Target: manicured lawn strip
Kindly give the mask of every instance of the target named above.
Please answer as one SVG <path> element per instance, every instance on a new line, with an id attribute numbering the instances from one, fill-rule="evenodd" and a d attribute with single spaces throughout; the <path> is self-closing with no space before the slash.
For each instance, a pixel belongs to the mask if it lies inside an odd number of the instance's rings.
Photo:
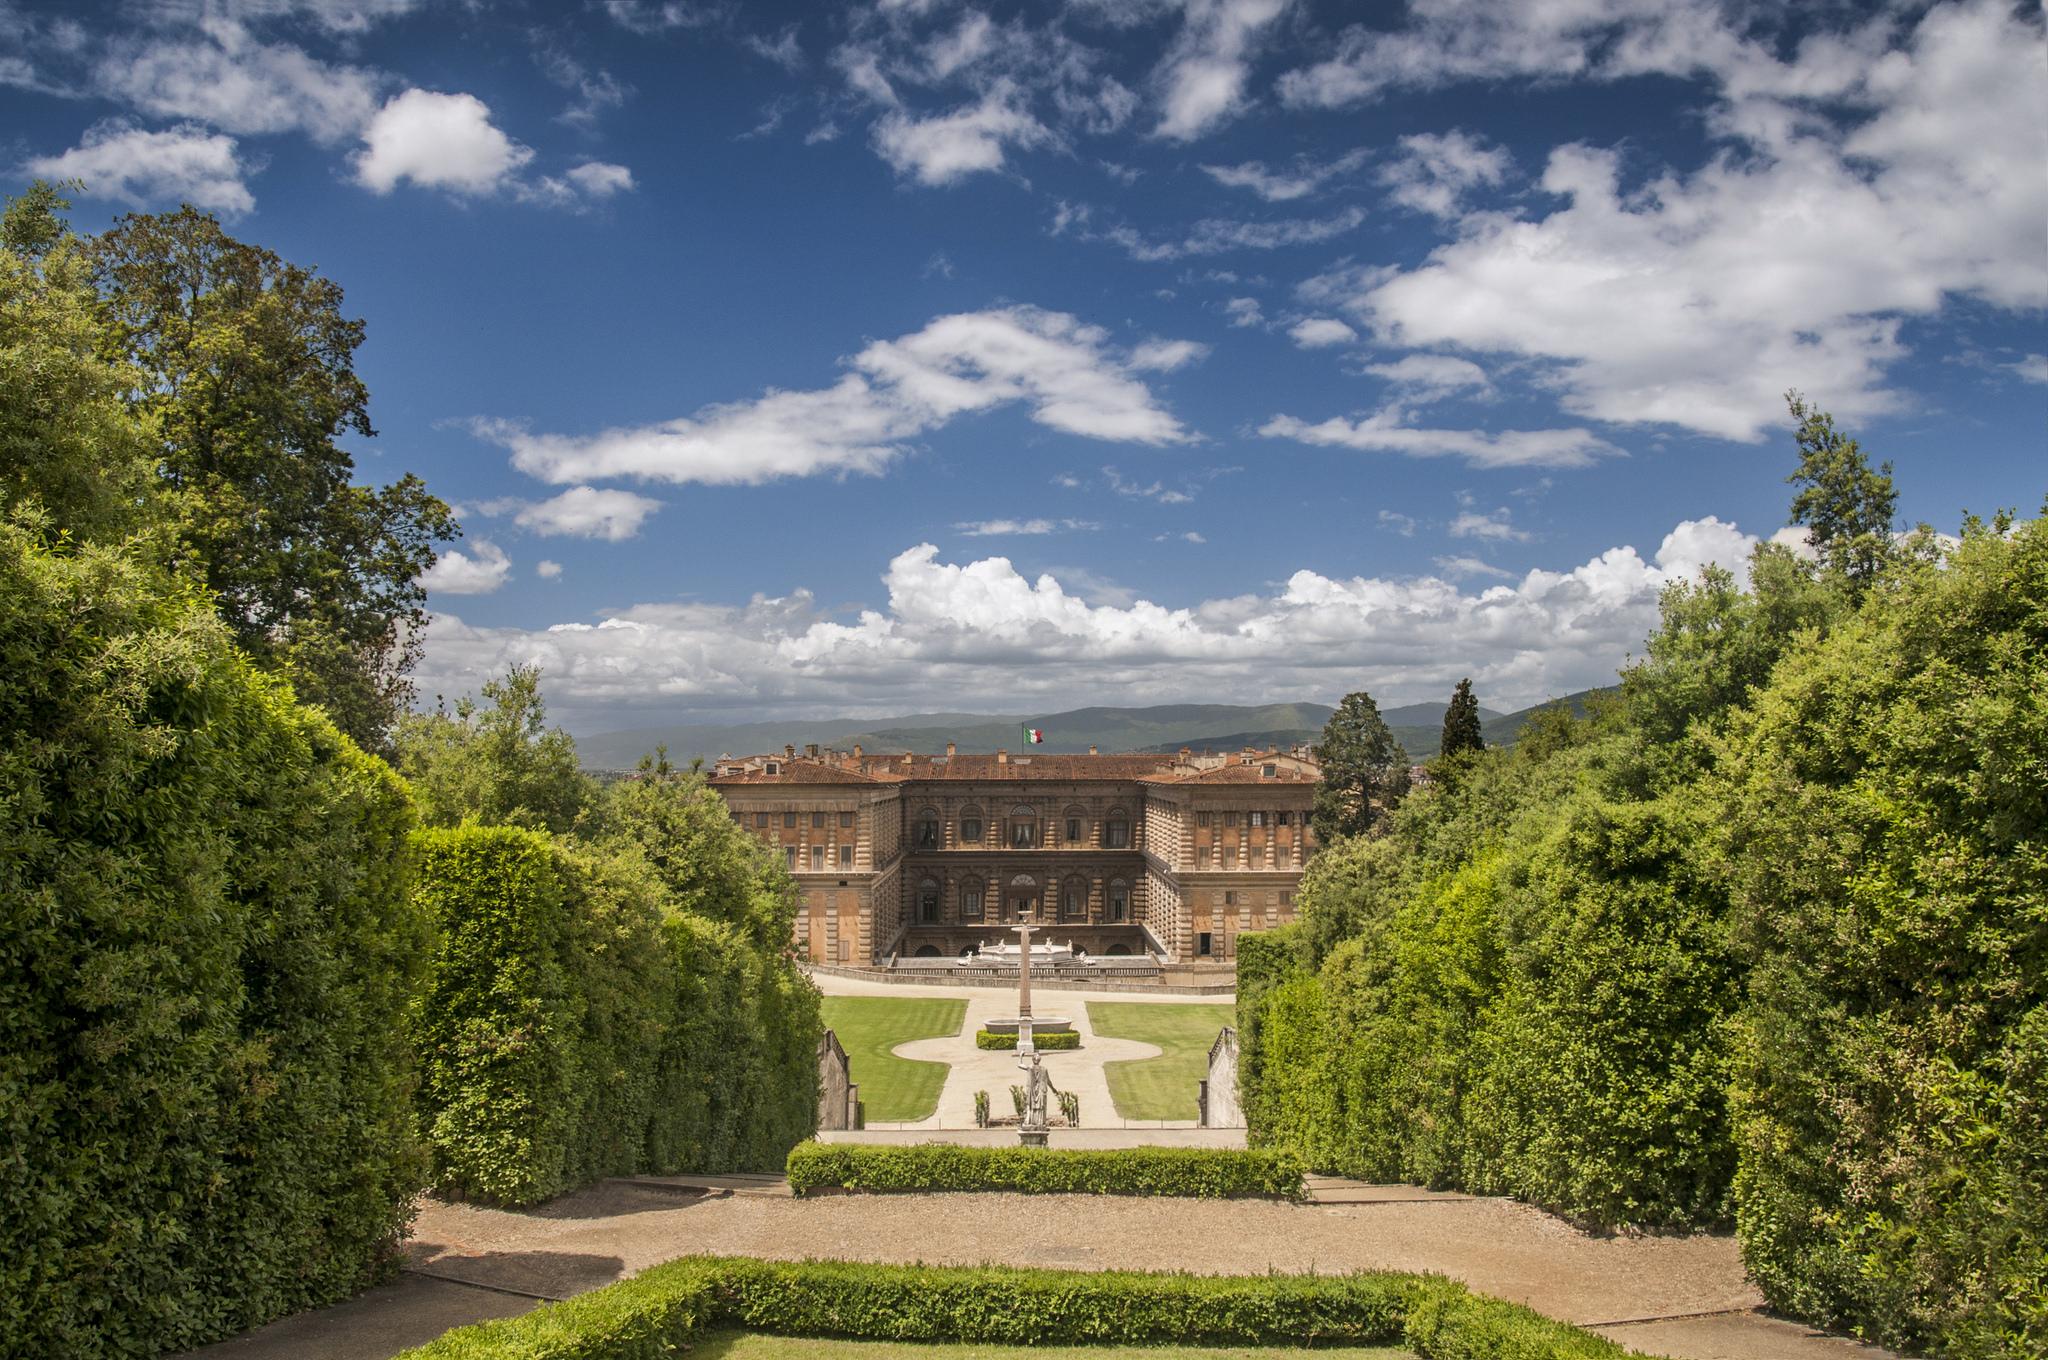
<path id="1" fill-rule="evenodd" d="M 978 1343 L 920 1343 L 776 1336 L 758 1333 L 724 1332 L 708 1334 L 691 1347 L 692 1360 L 961 1360 L 1011 1360 L 1019 1354 L 1013 1345 Z M 1066 1346 L 1034 1347 L 1028 1352 L 1033 1360 L 1415 1360 L 1413 1352 L 1395 1348 L 1350 1346 L 1323 1348 L 1219 1346 L 1221 1347 L 1166 1346 Z"/>
<path id="2" fill-rule="evenodd" d="M 1164 1051 L 1159 1058 L 1107 1063 L 1104 1072 L 1117 1113 L 1127 1120 L 1192 1120 L 1198 1117 L 1197 1085 L 1206 1074 L 1207 1053 L 1222 1028 L 1234 1022 L 1234 1012 L 1229 1006 L 1088 1001 L 1087 1008 L 1092 1028 L 1101 1036 L 1152 1043 Z"/>
<path id="3" fill-rule="evenodd" d="M 404 1353 L 401 1360 L 667 1360 L 712 1333 L 731 1328 L 796 1337 L 826 1336 L 900 1342 L 1018 1346 L 1403 1345 L 1422 1360 L 1622 1360 L 1622 1347 L 1523 1307 L 1475 1294 L 1442 1277 L 1380 1272 L 1327 1275 L 1204 1276 L 1139 1272 L 885 1265 L 823 1261 L 792 1263 L 725 1257 L 684 1257 L 651 1268 L 632 1279 L 514 1318 L 453 1330 L 432 1343 Z"/>
<path id="4" fill-rule="evenodd" d="M 1302 1163 L 1291 1153 L 1266 1150 L 1152 1147 L 1104 1149 L 825 1143 L 810 1141 L 793 1147 L 785 1163 L 789 1184 L 796 1195 L 827 1188 L 872 1192 L 963 1192 L 988 1191 L 1206 1197 L 1301 1197 L 1304 1188 Z"/>
<path id="5" fill-rule="evenodd" d="M 928 1117 L 935 1111 L 948 1069 L 945 1063 L 905 1060 L 890 1052 L 893 1046 L 917 1039 L 955 1035 L 963 1028 L 967 1002 L 963 999 L 827 996 L 822 999 L 823 1023 L 836 1033 L 849 1058 L 851 1071 L 869 1122 L 910 1122 Z"/>

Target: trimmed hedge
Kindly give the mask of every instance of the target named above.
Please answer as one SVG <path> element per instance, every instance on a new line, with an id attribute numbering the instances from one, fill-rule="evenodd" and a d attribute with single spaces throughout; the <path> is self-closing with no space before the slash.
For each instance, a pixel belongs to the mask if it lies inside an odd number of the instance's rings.
<path id="1" fill-rule="evenodd" d="M 0 523 L 0 1355 L 47 1357 L 158 1356 L 351 1295 L 385 1273 L 426 1171 L 411 1115 L 412 1056 L 401 1025 L 430 936 L 406 894 L 409 800 L 395 776 L 240 657 L 205 602 L 108 552 L 47 553 L 15 526 Z"/>
<path id="2" fill-rule="evenodd" d="M 1034 1035 L 1035 1047 L 1041 1051 L 1069 1051 L 1080 1048 L 1080 1034 L 1076 1031 L 1053 1031 Z M 977 1049 L 1003 1051 L 1016 1049 L 1019 1037 L 1014 1033 L 1001 1033 L 983 1029 L 976 1032 Z"/>
<path id="3" fill-rule="evenodd" d="M 828 1187 L 859 1191 L 994 1191 L 1208 1197 L 1269 1196 L 1298 1199 L 1304 1193 L 1302 1164 L 1288 1153 L 1231 1149 L 1148 1147 L 1098 1150 L 1007 1146 L 911 1145 L 810 1142 L 798 1144 L 788 1155 L 786 1171 L 795 1194 Z"/>
<path id="4" fill-rule="evenodd" d="M 526 829 L 472 826 L 419 832 L 417 900 L 441 926 L 440 942 L 416 1019 L 425 1060 L 420 1112 L 432 1145 L 436 1185 L 445 1192 L 510 1205 L 531 1204 L 608 1175 L 775 1169 L 791 1145 L 815 1129 L 817 1004 L 807 982 L 780 957 L 762 957 L 739 927 L 668 909 L 663 885 L 631 842 L 590 846 Z"/>
<path id="5" fill-rule="evenodd" d="M 512 1319 L 459 1329 L 400 1357 L 412 1360 L 667 1360 L 711 1328 L 735 1326 L 768 1333 L 921 1343 L 958 1342 L 1008 1346 L 1122 1344 L 1275 1345 L 1402 1344 L 1426 1360 L 1617 1360 L 1626 1353 L 1612 1342 L 1515 1305 L 1477 1295 L 1443 1278 L 1373 1271 L 1342 1275 L 1195 1276 L 1182 1274 L 815 1262 L 787 1263 L 716 1257 L 688 1257 L 658 1265 L 627 1281 Z"/>

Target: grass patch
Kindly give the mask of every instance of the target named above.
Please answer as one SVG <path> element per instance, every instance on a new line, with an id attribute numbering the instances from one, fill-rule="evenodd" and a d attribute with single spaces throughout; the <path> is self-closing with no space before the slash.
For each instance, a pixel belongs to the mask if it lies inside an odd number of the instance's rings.
<path id="1" fill-rule="evenodd" d="M 890 1052 L 895 1045 L 918 1039 L 956 1035 L 964 1028 L 966 999 L 827 996 L 821 999 L 824 1024 L 836 1033 L 849 1058 L 852 1075 L 870 1123 L 907 1122 L 926 1118 L 934 1112 L 949 1067 L 946 1063 L 905 1060 Z"/>
<path id="2" fill-rule="evenodd" d="M 1152 1043 L 1164 1051 L 1158 1058 L 1107 1063 L 1104 1072 L 1116 1110 L 1126 1120 L 1192 1120 L 1198 1117 L 1197 1084 L 1206 1074 L 1207 1053 L 1221 1029 L 1235 1019 L 1231 1008 L 1223 1005 L 1088 1001 L 1087 1008 L 1093 1030 L 1101 1036 Z"/>
<path id="3" fill-rule="evenodd" d="M 846 1360 L 995 1360 L 1027 1354 L 1037 1360 L 1311 1360 L 1413 1360 L 1413 1351 L 1383 1347 L 1319 1347 L 1315 1349 L 1230 1346 L 1067 1346 L 1033 1347 L 1025 1352 L 1014 1346 L 976 1343 L 916 1343 L 806 1338 L 739 1332 L 710 1333 L 692 1345 L 691 1354 L 697 1360 Z"/>

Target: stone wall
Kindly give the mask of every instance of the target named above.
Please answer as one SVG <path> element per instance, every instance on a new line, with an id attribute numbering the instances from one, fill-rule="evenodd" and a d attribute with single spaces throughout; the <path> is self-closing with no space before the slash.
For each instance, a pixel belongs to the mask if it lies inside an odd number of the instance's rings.
<path id="1" fill-rule="evenodd" d="M 1200 1126 L 1207 1128 L 1242 1128 L 1247 1125 L 1239 1103 L 1237 1079 L 1239 1049 L 1237 1033 L 1233 1027 L 1223 1027 L 1209 1052 L 1207 1074 L 1200 1086 Z"/>
<path id="2" fill-rule="evenodd" d="M 827 1028 L 818 1043 L 819 1098 L 818 1125 L 819 1130 L 844 1130 L 858 1127 L 858 1085 L 852 1080 L 848 1058 L 835 1033 Z"/>

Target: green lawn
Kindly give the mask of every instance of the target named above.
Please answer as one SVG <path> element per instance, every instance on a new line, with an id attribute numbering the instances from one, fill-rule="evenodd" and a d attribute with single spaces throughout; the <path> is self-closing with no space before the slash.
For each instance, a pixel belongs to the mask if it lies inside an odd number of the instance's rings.
<path id="1" fill-rule="evenodd" d="M 836 1033 L 849 1058 L 851 1072 L 870 1123 L 906 1122 L 926 1118 L 934 1112 L 949 1067 L 943 1063 L 904 1060 L 890 1053 L 893 1046 L 916 1039 L 959 1034 L 964 1024 L 965 999 L 825 996 L 822 1000 L 824 1024 Z"/>
<path id="2" fill-rule="evenodd" d="M 1206 1074 L 1207 1053 L 1221 1028 L 1235 1022 L 1231 1006 L 1207 1004 L 1165 1004 L 1089 1001 L 1087 1007 L 1092 1027 L 1101 1036 L 1150 1042 L 1164 1050 L 1161 1058 L 1106 1063 L 1105 1076 L 1118 1114 L 1125 1119 L 1160 1120 L 1191 1120 L 1198 1117 L 1197 1085 Z"/>
<path id="3" fill-rule="evenodd" d="M 909 1360 L 995 1360 L 999 1357 L 1031 1357 L 1035 1360 L 1312 1360 L 1414 1360 L 1410 1351 L 1379 1347 L 1320 1347 L 1312 1349 L 1248 1347 L 1122 1346 L 1059 1346 L 1027 1348 L 986 1344 L 928 1344 L 876 1341 L 827 1340 L 748 1333 L 718 1333 L 705 1336 L 691 1345 L 693 1360 L 728 1357 L 732 1360 Z"/>

